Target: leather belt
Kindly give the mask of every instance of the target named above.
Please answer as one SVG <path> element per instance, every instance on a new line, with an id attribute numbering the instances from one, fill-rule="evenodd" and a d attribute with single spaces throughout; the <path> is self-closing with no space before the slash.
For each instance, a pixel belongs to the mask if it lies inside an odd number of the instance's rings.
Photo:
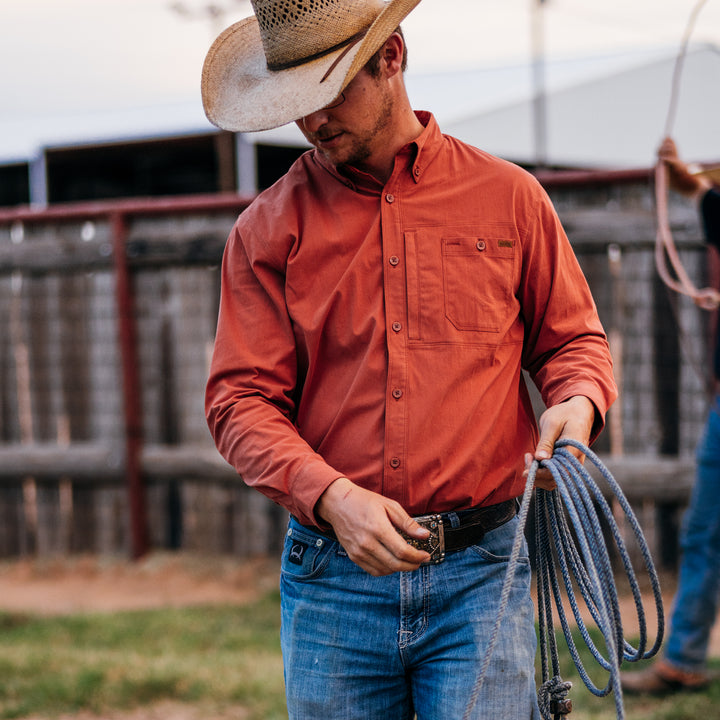
<path id="1" fill-rule="evenodd" d="M 408 543 L 429 553 L 431 557 L 425 564 L 437 564 L 443 561 L 447 552 L 460 550 L 480 543 L 486 533 L 499 527 L 513 518 L 517 512 L 517 502 L 513 499 L 494 505 L 459 511 L 425 515 L 413 518 L 421 525 L 429 530 L 431 534 L 427 539 L 419 540 L 401 533 Z"/>

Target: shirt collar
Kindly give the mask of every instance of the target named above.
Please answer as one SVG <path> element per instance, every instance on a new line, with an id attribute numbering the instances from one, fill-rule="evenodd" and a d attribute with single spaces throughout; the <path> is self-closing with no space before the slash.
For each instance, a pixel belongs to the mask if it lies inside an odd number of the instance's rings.
<path id="1" fill-rule="evenodd" d="M 414 147 L 414 156 L 410 170 L 413 178 L 416 183 L 420 182 L 425 170 L 439 152 L 444 140 L 441 132 L 436 120 L 432 114 L 426 111 L 416 111 L 416 115 L 425 129 L 416 140 L 411 143 L 409 147 Z"/>
<path id="2" fill-rule="evenodd" d="M 440 149 L 443 139 L 438 124 L 431 112 L 424 111 L 415 111 L 416 116 L 424 127 L 420 135 L 401 149 L 396 156 L 394 176 L 399 172 L 409 172 L 415 183 L 420 182 L 425 169 Z M 351 166 L 336 167 L 318 150 L 314 148 L 313 153 L 314 160 L 340 182 L 359 193 L 376 195 L 380 194 L 384 186 L 374 177 Z"/>

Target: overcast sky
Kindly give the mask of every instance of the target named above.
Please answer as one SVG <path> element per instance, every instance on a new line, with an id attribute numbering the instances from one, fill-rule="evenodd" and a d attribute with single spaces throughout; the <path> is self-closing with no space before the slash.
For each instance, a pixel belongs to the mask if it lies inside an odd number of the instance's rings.
<path id="1" fill-rule="evenodd" d="M 248 0 L 214 0 L 225 12 L 220 18 L 210 18 L 207 0 L 48 0 L 0 0 L 0 115 L 60 113 L 71 110 L 143 105 L 197 97 L 203 56 L 219 29 L 248 14 L 251 9 Z M 411 54 L 410 72 L 420 72 L 526 61 L 531 55 L 531 15 L 536 0 L 423 0 L 404 23 Z M 546 52 L 549 56 L 612 52 L 618 49 L 654 46 L 680 47 L 681 37 L 696 0 L 546 0 L 542 8 Z M 720 43 L 720 0 L 709 0 L 700 13 L 693 40 Z M 172 8 L 180 3 L 185 13 Z"/>

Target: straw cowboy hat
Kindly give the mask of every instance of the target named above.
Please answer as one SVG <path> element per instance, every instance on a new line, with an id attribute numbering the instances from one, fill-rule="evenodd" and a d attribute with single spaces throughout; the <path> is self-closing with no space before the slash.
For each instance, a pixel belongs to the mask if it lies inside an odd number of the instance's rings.
<path id="1" fill-rule="evenodd" d="M 221 33 L 210 48 L 204 63 L 201 83 L 203 104 L 208 119 L 218 127 L 231 131 L 250 132 L 278 127 L 312 113 L 330 104 L 421 0 L 251 0 L 256 15 L 234 24 Z"/>

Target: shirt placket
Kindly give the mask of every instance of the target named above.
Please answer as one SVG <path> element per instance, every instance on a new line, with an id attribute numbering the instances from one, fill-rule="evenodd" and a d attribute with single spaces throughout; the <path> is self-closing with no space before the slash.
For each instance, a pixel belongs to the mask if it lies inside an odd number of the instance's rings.
<path id="1" fill-rule="evenodd" d="M 408 408 L 407 379 L 407 330 L 405 292 L 405 275 L 401 213 L 402 189 L 398 181 L 387 185 L 381 197 L 381 210 L 386 332 L 388 356 L 388 371 L 385 404 L 385 430 L 383 494 L 397 500 L 402 504 L 406 504 L 407 460 L 407 430 Z"/>

